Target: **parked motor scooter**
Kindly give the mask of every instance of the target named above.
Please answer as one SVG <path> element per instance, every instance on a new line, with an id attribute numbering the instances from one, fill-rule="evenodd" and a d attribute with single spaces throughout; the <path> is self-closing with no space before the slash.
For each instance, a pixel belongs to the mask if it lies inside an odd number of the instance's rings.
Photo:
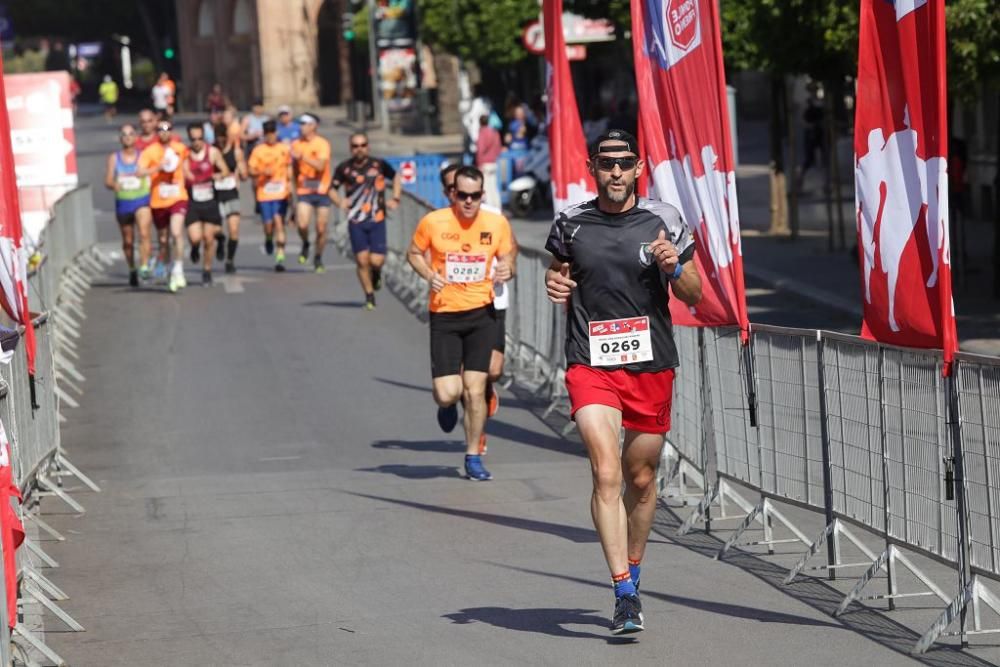
<path id="1" fill-rule="evenodd" d="M 543 132 L 532 139 L 529 150 L 519 171 L 520 175 L 512 180 L 508 186 L 509 199 L 508 206 L 512 214 L 516 217 L 523 217 L 528 215 L 537 208 L 543 206 L 551 197 L 550 172 L 551 164 L 548 138 Z"/>

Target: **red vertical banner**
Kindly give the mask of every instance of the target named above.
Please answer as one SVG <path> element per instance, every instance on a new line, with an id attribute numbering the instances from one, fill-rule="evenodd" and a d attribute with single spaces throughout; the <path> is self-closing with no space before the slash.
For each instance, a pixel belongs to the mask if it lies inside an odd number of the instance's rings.
<path id="1" fill-rule="evenodd" d="M 3 553 L 3 571 L 9 627 L 13 628 L 17 622 L 17 572 L 16 551 L 24 541 L 25 533 L 19 514 L 10 501 L 15 500 L 19 506 L 21 499 L 20 492 L 13 478 L 13 472 L 10 455 L 10 445 L 3 424 L 0 422 L 0 541 Z"/>
<path id="2" fill-rule="evenodd" d="M 952 289 L 948 219 L 945 0 L 861 0 L 856 116 L 854 137 L 857 225 L 863 306 L 862 337 L 896 345 L 943 349 L 947 373 L 957 345 Z"/>
<path id="3" fill-rule="evenodd" d="M 696 307 L 688 307 L 676 298 L 669 301 L 674 323 L 691 326 L 739 325 L 746 337 L 748 329 L 733 152 L 732 148 L 718 11 L 716 0 L 631 0 L 633 46 L 639 101 L 639 129 L 650 175 L 649 196 L 674 205 L 681 213 L 697 239 L 695 261 L 702 279 L 703 299 Z"/>
<path id="4" fill-rule="evenodd" d="M 24 326 L 24 338 L 29 370 L 33 376 L 35 368 L 35 335 L 28 306 L 27 291 L 27 258 L 24 246 L 12 147 L 12 136 L 7 107 L 4 77 L 0 74 L 0 160 L 0 305 L 10 317 Z M 0 56 L 0 72 L 2 72 L 2 56 Z"/>
<path id="5" fill-rule="evenodd" d="M 567 54 L 562 22 L 563 0 L 543 0 L 543 21 L 547 69 L 548 132 L 551 161 L 551 182 L 555 213 L 568 206 L 596 197 L 596 185 L 586 166 L 588 152 L 580 118 Z"/>

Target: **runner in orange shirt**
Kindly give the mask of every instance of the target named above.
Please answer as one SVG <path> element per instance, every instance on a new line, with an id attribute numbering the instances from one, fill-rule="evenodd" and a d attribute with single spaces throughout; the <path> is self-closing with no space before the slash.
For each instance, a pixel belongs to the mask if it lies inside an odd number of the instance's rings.
<path id="1" fill-rule="evenodd" d="M 295 209 L 295 218 L 302 243 L 298 262 L 304 265 L 308 260 L 310 244 L 309 239 L 309 226 L 313 212 L 315 212 L 316 226 L 314 269 L 317 273 L 323 273 L 325 269 L 322 261 L 322 254 L 326 243 L 327 227 L 331 202 L 329 195 L 331 180 L 331 150 L 329 142 L 317 133 L 318 118 L 306 112 L 298 118 L 301 136 L 292 143 L 292 153 L 296 177 L 296 193 L 298 202 Z"/>
<path id="2" fill-rule="evenodd" d="M 187 155 L 187 147 L 173 136 L 171 122 L 161 120 L 157 125 L 158 142 L 147 147 L 140 156 L 138 174 L 151 177 L 151 207 L 154 225 L 159 230 L 169 229 L 173 244 L 173 265 L 168 283 L 169 291 L 175 292 L 186 287 L 186 280 L 183 273 L 184 223 L 189 204 L 182 164 Z"/>
<path id="3" fill-rule="evenodd" d="M 288 145 L 278 141 L 275 121 L 269 120 L 263 124 L 264 140 L 253 149 L 248 162 L 249 172 L 255 183 L 255 193 L 260 209 L 266 235 L 265 250 L 269 256 L 277 244 L 275 256 L 275 271 L 284 272 L 285 242 L 284 218 L 287 212 L 288 200 L 291 193 L 292 167 L 291 154 Z"/>
<path id="4" fill-rule="evenodd" d="M 438 406 L 438 423 L 445 432 L 453 431 L 458 419 L 457 402 L 463 401 L 466 443 L 465 472 L 469 479 L 481 481 L 492 479 L 490 473 L 483 467 L 480 451 L 480 442 L 487 415 L 486 386 L 492 350 L 496 335 L 496 315 L 493 305 L 495 281 L 505 283 L 515 275 L 511 226 L 503 215 L 479 209 L 483 195 L 483 175 L 476 167 L 464 166 L 457 170 L 452 206 L 429 213 L 418 224 L 408 251 L 409 263 L 430 285 L 430 333 L 433 394 Z M 424 257 L 429 251 L 431 263 Z"/>

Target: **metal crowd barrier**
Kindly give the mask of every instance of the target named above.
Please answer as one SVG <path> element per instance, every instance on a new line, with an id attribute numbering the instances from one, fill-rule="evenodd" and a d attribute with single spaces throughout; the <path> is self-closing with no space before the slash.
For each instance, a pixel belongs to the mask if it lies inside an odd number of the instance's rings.
<path id="1" fill-rule="evenodd" d="M 698 500 L 678 532 L 729 519 L 739 520 L 718 552 L 721 559 L 733 548 L 756 545 L 773 552 L 778 543 L 801 544 L 803 552 L 784 580 L 787 585 L 804 573 L 822 573 L 832 579 L 854 569 L 861 572 L 834 615 L 843 614 L 854 601 L 885 600 L 892 611 L 900 598 L 932 595 L 948 605 L 913 650 L 923 653 L 943 634 L 969 635 L 1000 630 L 982 628 L 981 604 L 1000 614 L 1000 598 L 987 589 L 986 582 L 1000 579 L 1000 359 L 959 354 L 949 378 L 943 378 L 941 353 L 893 347 L 831 332 L 753 325 L 747 347 L 735 328 L 675 328 L 674 334 L 682 363 L 675 378 L 670 435 L 658 482 L 661 492 L 676 482 L 681 497 Z M 548 411 L 567 408 L 563 371 L 564 311 L 548 301 L 541 283 L 550 258 L 543 252 L 522 247 L 507 316 L 508 371 L 514 380 L 550 402 Z M 408 265 L 405 254 L 416 225 L 431 205 L 408 195 L 389 220 L 389 249 L 385 275 L 390 288 L 418 315 L 426 313 L 427 285 Z M 785 505 L 823 514 L 824 528 L 818 535 L 804 533 L 786 513 Z M 938 586 L 911 557 L 916 554 L 955 571 L 958 585 Z M 868 594 L 869 584 L 884 570 L 886 591 Z M 921 590 L 902 590 L 900 570 L 909 570 L 906 582 L 920 582 Z M 346 230 L 341 227 L 336 235 L 342 249 L 346 244 Z M 959 632 L 946 632 L 953 621 L 960 620 Z M 862 556 L 845 560 L 844 547 Z M 966 606 L 973 608 L 971 627 L 966 621 Z M 749 538 L 750 529 L 759 529 L 764 536 Z M 775 526 L 782 525 L 787 536 L 776 535 Z"/>
<path id="2" fill-rule="evenodd" d="M 778 543 L 801 543 L 806 548 L 784 581 L 788 585 L 804 572 L 825 572 L 831 578 L 854 567 L 863 571 L 834 614 L 843 614 L 854 601 L 885 600 L 892 611 L 898 599 L 932 595 L 948 605 L 913 649 L 920 654 L 945 633 L 962 637 L 999 630 L 982 628 L 981 602 L 1000 614 L 1000 599 L 985 587 L 986 580 L 1000 581 L 1000 520 L 995 509 L 1000 497 L 1000 358 L 958 355 L 950 379 L 942 376 L 942 358 L 939 352 L 897 348 L 842 334 L 754 325 L 751 332 L 748 367 L 736 330 L 674 328 L 683 364 L 676 377 L 669 448 L 662 471 L 661 489 L 677 479 L 681 496 L 689 496 L 684 485 L 693 478 L 704 493 L 678 532 L 684 534 L 698 524 L 729 519 L 740 520 L 718 552 L 719 559 L 736 546 L 765 546 L 771 554 Z M 774 502 L 824 513 L 825 527 L 818 536 L 804 534 Z M 916 564 L 913 553 L 955 571 L 959 586 L 939 585 Z M 923 588 L 904 591 L 898 575 L 904 568 Z M 886 592 L 866 594 L 866 587 L 884 570 Z M 863 555 L 859 562 L 845 562 L 841 548 L 849 544 Z M 948 408 L 949 392 L 957 391 L 958 422 Z M 791 537 L 776 539 L 774 525 L 782 523 Z M 747 532 L 756 525 L 764 536 L 748 540 Z M 811 566 L 812 559 L 825 550 L 826 563 Z M 972 626 L 967 627 L 964 609 L 972 604 Z M 959 632 L 946 632 L 953 621 L 961 620 Z M 753 412 L 748 401 L 748 387 L 754 390 Z M 752 382 L 746 382 L 746 368 L 753 368 Z"/>
<path id="3" fill-rule="evenodd" d="M 41 570 L 59 566 L 43 549 L 32 535 L 42 532 L 59 542 L 66 539 L 41 517 L 42 498 L 55 497 L 80 514 L 86 509 L 64 487 L 63 479 L 73 477 L 96 492 L 100 488 L 70 462 L 60 441 L 61 404 L 78 405 L 72 394 L 79 394 L 84 377 L 75 367 L 80 322 L 84 317 L 82 297 L 94 278 L 104 272 L 108 261 L 96 249 L 97 232 L 90 189 L 85 186 L 68 192 L 52 206 L 50 219 L 40 237 L 36 255 L 32 257 L 28 279 L 29 303 L 36 339 L 35 376 L 29 377 L 26 354 L 20 345 L 9 363 L 0 365 L 0 419 L 10 442 L 13 479 L 23 499 L 17 509 L 28 534 L 17 554 L 18 620 L 9 636 L 6 605 L 0 605 L 0 663 L 35 665 L 41 660 L 62 666 L 67 663 L 45 643 L 37 630 L 43 612 L 51 615 L 71 631 L 83 631 L 83 627 L 57 604 L 69 598 Z"/>

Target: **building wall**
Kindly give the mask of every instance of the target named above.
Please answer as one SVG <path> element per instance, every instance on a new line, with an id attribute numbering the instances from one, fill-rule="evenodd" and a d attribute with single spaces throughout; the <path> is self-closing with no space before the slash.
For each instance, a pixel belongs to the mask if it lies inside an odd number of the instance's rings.
<path id="1" fill-rule="evenodd" d="M 342 92 L 349 93 L 349 70 L 346 66 L 346 58 L 324 63 L 318 63 L 318 19 L 321 8 L 339 18 L 347 0 L 175 0 L 178 17 L 182 82 L 180 94 L 186 109 L 202 109 L 205 97 L 215 82 L 219 82 L 236 105 L 246 109 L 255 98 L 262 98 L 266 107 L 273 108 L 280 104 L 289 104 L 298 108 L 311 107 L 319 104 L 319 67 L 332 67 L 340 70 L 340 90 L 325 94 L 324 98 L 338 102 L 344 99 Z M 344 51 L 339 42 L 336 50 Z"/>
<path id="2" fill-rule="evenodd" d="M 185 110 L 203 110 L 205 98 L 214 83 L 222 83 L 226 92 L 239 107 L 245 107 L 262 94 L 260 62 L 257 35 L 257 17 L 255 0 L 176 0 L 182 73 L 180 94 Z"/>

